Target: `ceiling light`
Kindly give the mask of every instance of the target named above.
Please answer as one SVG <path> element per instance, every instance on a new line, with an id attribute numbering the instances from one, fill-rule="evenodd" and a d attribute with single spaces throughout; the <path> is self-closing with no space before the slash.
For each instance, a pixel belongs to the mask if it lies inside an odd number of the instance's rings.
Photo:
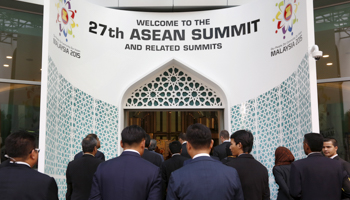
<path id="1" fill-rule="evenodd" d="M 333 63 L 328 63 L 325 65 L 329 66 L 333 65 Z"/>
<path id="2" fill-rule="evenodd" d="M 328 58 L 330 56 L 328 55 L 323 55 L 324 58 Z"/>
<path id="3" fill-rule="evenodd" d="M 9 67 L 9 65 L 7 64 L 2 65 L 5 67 Z"/>
<path id="4" fill-rule="evenodd" d="M 12 59 L 12 56 L 6 56 L 7 59 Z"/>

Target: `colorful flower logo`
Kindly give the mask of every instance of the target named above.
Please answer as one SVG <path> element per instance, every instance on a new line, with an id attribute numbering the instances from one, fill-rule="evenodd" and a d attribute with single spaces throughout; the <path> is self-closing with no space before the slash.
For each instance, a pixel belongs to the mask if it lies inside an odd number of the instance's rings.
<path id="1" fill-rule="evenodd" d="M 300 4 L 300 2 L 295 2 L 298 0 L 284 0 L 276 4 L 276 8 L 277 6 L 279 10 L 273 20 L 273 22 L 277 21 L 277 29 L 275 32 L 277 35 L 278 31 L 278 30 L 282 30 L 284 40 L 286 38 L 285 33 L 290 32 L 292 36 L 293 34 L 293 26 L 298 20 L 296 16 L 297 11 Z"/>
<path id="2" fill-rule="evenodd" d="M 58 12 L 57 15 L 56 23 L 60 24 L 59 25 L 59 29 L 60 33 L 59 32 L 60 37 L 63 33 L 63 35 L 66 39 L 67 43 L 68 41 L 68 35 L 71 35 L 74 39 L 75 37 L 75 35 L 73 35 L 73 29 L 79 25 L 74 22 L 75 15 L 77 12 L 75 9 L 74 12 L 71 8 L 71 0 L 59 0 L 59 2 L 55 4 L 55 8 L 56 7 Z"/>

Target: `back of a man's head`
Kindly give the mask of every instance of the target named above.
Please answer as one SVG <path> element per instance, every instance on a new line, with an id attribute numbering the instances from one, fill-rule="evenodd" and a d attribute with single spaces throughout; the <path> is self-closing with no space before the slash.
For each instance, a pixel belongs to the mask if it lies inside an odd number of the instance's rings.
<path id="1" fill-rule="evenodd" d="M 180 133 L 178 137 L 180 139 L 183 141 L 186 141 L 186 134 L 184 133 Z"/>
<path id="2" fill-rule="evenodd" d="M 178 141 L 174 141 L 170 143 L 169 146 L 170 151 L 172 154 L 179 153 L 180 153 L 182 148 L 182 144 Z"/>
<path id="3" fill-rule="evenodd" d="M 308 133 L 304 135 L 304 142 L 307 143 L 310 148 L 311 152 L 318 152 L 322 151 L 323 145 L 323 136 L 321 134 L 315 133 Z"/>
<path id="4" fill-rule="evenodd" d="M 148 149 L 151 151 L 155 150 L 157 145 L 157 141 L 155 139 L 151 139 L 150 141 L 150 145 L 149 145 Z"/>
<path id="5" fill-rule="evenodd" d="M 254 138 L 252 133 L 250 131 L 246 130 L 240 130 L 238 131 L 237 131 L 231 135 L 231 139 L 234 139 L 234 142 L 237 144 L 241 143 L 242 145 L 242 149 L 244 153 L 250 153 L 252 150 Z"/>
<path id="6" fill-rule="evenodd" d="M 132 125 L 123 129 L 122 133 L 121 134 L 122 138 L 122 142 L 124 145 L 126 144 L 130 146 L 132 146 L 136 144 L 140 144 L 142 141 L 146 136 L 146 132 L 140 127 L 136 125 Z"/>
<path id="7" fill-rule="evenodd" d="M 334 138 L 324 138 L 323 142 L 332 142 L 332 143 L 334 147 L 338 147 L 338 144 L 336 139 Z"/>
<path id="8" fill-rule="evenodd" d="M 8 136 L 5 141 L 7 155 L 12 158 L 17 158 L 26 159 L 29 155 L 32 150 L 36 148 L 35 137 L 31 134 L 25 131 L 20 131 L 13 133 Z"/>
<path id="9" fill-rule="evenodd" d="M 229 132 L 226 130 L 222 130 L 219 135 L 219 137 L 222 137 L 226 140 L 230 139 L 229 138 Z"/>
<path id="10" fill-rule="evenodd" d="M 95 147 L 97 147 L 97 140 L 93 137 L 87 137 L 83 139 L 82 144 L 82 148 L 84 153 L 89 153 L 93 152 Z"/>
<path id="11" fill-rule="evenodd" d="M 187 128 L 186 135 L 187 142 L 191 144 L 191 146 L 195 149 L 203 149 L 210 148 L 211 140 L 212 142 L 212 137 L 210 129 L 202 124 L 198 123 L 191 125 Z"/>
<path id="12" fill-rule="evenodd" d="M 86 136 L 87 137 L 92 137 L 96 139 L 97 141 L 97 137 L 98 138 L 96 134 L 91 133 Z"/>
<path id="13" fill-rule="evenodd" d="M 149 148 L 151 139 L 149 135 L 150 134 L 145 133 L 145 147 Z"/>

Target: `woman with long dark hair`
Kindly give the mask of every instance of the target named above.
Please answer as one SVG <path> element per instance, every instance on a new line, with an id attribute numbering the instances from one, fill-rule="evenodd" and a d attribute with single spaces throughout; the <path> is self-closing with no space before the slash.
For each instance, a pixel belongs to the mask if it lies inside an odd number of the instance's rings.
<path id="1" fill-rule="evenodd" d="M 293 199 L 289 194 L 289 181 L 291 164 L 295 159 L 293 155 L 290 150 L 285 147 L 278 147 L 275 152 L 275 165 L 273 168 L 273 175 L 274 173 L 276 183 L 279 185 L 277 200 L 293 200 Z"/>

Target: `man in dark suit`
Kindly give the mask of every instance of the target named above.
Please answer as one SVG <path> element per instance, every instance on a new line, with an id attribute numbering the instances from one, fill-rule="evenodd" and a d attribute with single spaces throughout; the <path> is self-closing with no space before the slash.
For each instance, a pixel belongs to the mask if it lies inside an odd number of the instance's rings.
<path id="1" fill-rule="evenodd" d="M 134 125 L 124 128 L 121 134 L 122 139 L 120 144 L 124 151 L 120 156 L 107 161 L 100 164 L 93 178 L 93 182 L 91 192 L 89 199 L 94 200 L 100 199 L 107 200 L 121 199 L 130 200 L 160 200 L 162 195 L 161 186 L 161 176 L 159 167 L 141 158 L 145 148 L 145 138 L 146 132 L 141 127 Z"/>
<path id="2" fill-rule="evenodd" d="M 230 166 L 236 169 L 239 175 L 242 185 L 245 200 L 270 200 L 269 180 L 268 173 L 266 167 L 256 160 L 254 158 L 250 153 L 252 151 L 253 143 L 254 138 L 251 132 L 246 130 L 239 130 L 231 135 L 231 149 L 232 155 L 237 157 L 226 163 L 226 165 Z"/>
<path id="3" fill-rule="evenodd" d="M 161 170 L 163 183 L 165 184 L 165 188 L 167 188 L 167 187 L 171 173 L 176 170 L 182 167 L 184 162 L 184 161 L 190 159 L 180 155 L 182 146 L 180 142 L 178 141 L 174 141 L 169 144 L 169 149 L 172 156 L 171 158 L 162 163 Z"/>
<path id="4" fill-rule="evenodd" d="M 188 153 L 187 151 L 187 147 L 186 134 L 184 133 L 180 133 L 178 137 L 178 141 L 182 144 L 182 150 L 181 155 L 188 158 L 192 158 L 191 157 Z"/>
<path id="5" fill-rule="evenodd" d="M 24 131 L 20 131 L 11 134 L 7 137 L 5 142 L 6 146 L 6 151 L 9 158 L 10 162 L 0 169 L 0 200 L 15 199 L 19 199 L 54 200 L 58 200 L 58 190 L 56 182 L 53 178 L 41 173 L 36 170 L 30 169 L 37 164 L 39 151 L 35 144 L 35 137 L 32 135 Z"/>
<path id="6" fill-rule="evenodd" d="M 344 160 L 338 156 L 337 152 L 338 148 L 338 144 L 336 139 L 332 138 L 325 138 L 323 142 L 323 150 L 322 148 L 323 153 L 326 157 L 340 161 L 342 163 L 343 167 L 350 176 L 350 163 Z"/>
<path id="7" fill-rule="evenodd" d="M 151 139 L 150 142 L 150 146 L 149 144 L 148 150 L 152 153 L 156 154 L 156 155 L 160 156 L 160 157 L 162 161 L 163 162 L 164 162 L 164 158 L 162 154 L 156 152 L 155 150 L 157 146 L 157 141 L 155 139 Z"/>
<path id="8" fill-rule="evenodd" d="M 323 145 L 323 138 L 321 134 L 315 133 L 309 133 L 304 135 L 304 140 L 303 145 L 304 151 L 307 156 L 307 158 L 295 161 L 291 164 L 290 178 L 290 195 L 296 199 L 319 200 L 341 199 L 342 191 L 341 189 L 344 178 L 344 172 L 346 174 L 340 162 L 323 156 L 321 153 Z"/>
<path id="9" fill-rule="evenodd" d="M 93 133 L 89 134 L 85 137 L 92 137 L 96 139 L 97 141 L 97 149 L 101 148 L 100 147 L 100 141 L 96 134 L 91 134 Z M 97 150 L 97 152 L 95 156 L 95 157 L 101 159 L 99 160 L 105 161 L 105 155 L 101 152 Z M 75 160 L 82 157 L 84 154 L 84 152 L 82 151 L 78 153 L 74 156 L 74 160 Z"/>
<path id="10" fill-rule="evenodd" d="M 146 145 L 144 151 L 144 152 L 142 156 L 142 158 L 150 162 L 159 167 L 161 167 L 162 161 L 162 160 L 159 155 L 149 151 L 148 148 L 150 145 L 150 140 L 151 140 L 149 135 L 147 134 L 146 133 L 145 144 Z"/>
<path id="11" fill-rule="evenodd" d="M 97 140 L 93 137 L 85 137 L 82 142 L 82 147 L 84 154 L 81 158 L 71 161 L 68 165 L 66 173 L 67 191 L 66 196 L 66 200 L 71 200 L 88 199 L 90 194 L 93 176 L 99 164 L 103 162 L 102 160 L 95 157 L 97 150 Z"/>
<path id="12" fill-rule="evenodd" d="M 226 148 L 227 144 L 230 144 L 229 133 L 227 130 L 222 130 L 219 135 L 221 143 L 221 144 L 215 147 L 214 148 L 213 152 L 213 156 L 218 157 L 220 161 L 228 156 L 226 152 Z"/>
<path id="13" fill-rule="evenodd" d="M 209 154 L 213 145 L 213 141 L 211 137 L 211 131 L 204 125 L 197 123 L 188 127 L 186 133 L 187 141 L 187 148 L 189 155 L 193 158 L 191 162 L 176 171 L 172 172 L 169 181 L 167 193 L 167 200 L 181 199 L 184 200 L 204 199 L 237 200 L 244 200 L 240 181 L 236 169 L 225 166 L 221 163 L 210 158 Z"/>

